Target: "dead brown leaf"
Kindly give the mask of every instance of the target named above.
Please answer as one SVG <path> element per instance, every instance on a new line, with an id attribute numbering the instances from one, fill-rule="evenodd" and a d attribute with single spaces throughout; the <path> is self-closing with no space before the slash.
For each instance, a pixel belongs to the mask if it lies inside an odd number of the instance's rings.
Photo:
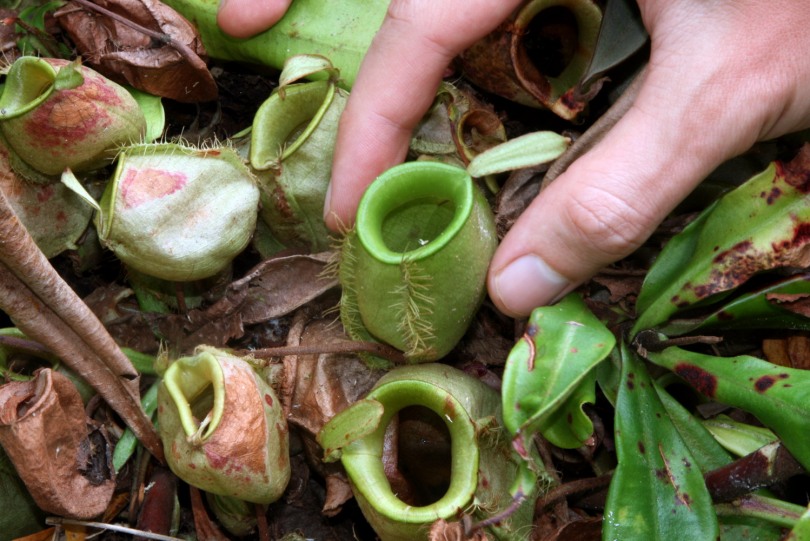
<path id="1" fill-rule="evenodd" d="M 86 519 L 97 516 L 105 510 L 112 496 L 115 485 L 111 462 L 111 454 L 104 437 L 98 438 L 90 431 L 80 395 L 68 378 L 49 369 L 41 369 L 33 380 L 21 382 L 13 381 L 0 387 L 0 442 L 38 506 L 46 512 L 64 516 Z"/>
<path id="2" fill-rule="evenodd" d="M 498 194 L 495 207 L 496 225 L 499 238 L 503 238 L 515 222 L 539 192 L 540 183 L 544 172 L 548 167 L 548 163 L 532 168 L 522 169 L 512 172 Z"/>
<path id="3" fill-rule="evenodd" d="M 206 65 L 206 52 L 196 30 L 190 22 L 158 0 L 92 0 L 95 4 L 107 12 L 101 13 L 76 1 L 71 2 L 55 14 L 60 24 L 90 66 L 114 81 L 132 86 L 151 94 L 189 103 L 212 101 L 218 96 L 216 84 Z"/>
<path id="4" fill-rule="evenodd" d="M 782 338 L 772 338 L 763 340 L 763 352 L 767 360 L 772 363 L 783 366 L 799 369 L 810 369 L 810 337 L 806 334 L 798 334 Z"/>
<path id="5" fill-rule="evenodd" d="M 317 355 L 290 355 L 283 359 L 283 380 L 279 394 L 286 411 L 288 421 L 299 428 L 311 464 L 326 481 L 326 493 L 322 511 L 327 517 L 339 513 L 342 505 L 352 497 L 350 485 L 339 464 L 326 464 L 321 461 L 322 450 L 315 440 L 322 427 L 333 417 L 366 394 L 384 372 L 368 368 L 356 355 L 344 354 L 321 354 Z M 299 312 L 288 336 L 288 346 L 303 346 L 345 342 L 346 338 L 341 326 L 332 321 L 322 320 L 309 321 L 304 312 Z"/>
<path id="6" fill-rule="evenodd" d="M 784 309 L 805 317 L 810 317 L 810 295 L 806 294 L 781 294 L 774 293 L 766 295 L 767 301 Z"/>
<path id="7" fill-rule="evenodd" d="M 244 326 L 264 323 L 284 316 L 309 303 L 337 285 L 337 279 L 325 271 L 332 259 L 332 251 L 317 254 L 278 256 L 261 262 L 241 278 L 231 283 L 220 298 L 210 305 L 181 314 L 163 314 L 140 312 L 135 304 L 131 304 L 127 289 L 114 286 L 98 289 L 86 301 L 100 317 L 105 318 L 105 325 L 121 344 L 130 346 L 139 351 L 153 353 L 157 348 L 157 337 L 168 344 L 174 353 L 191 352 L 199 343 L 222 348 L 231 340 L 240 338 L 245 334 Z"/>

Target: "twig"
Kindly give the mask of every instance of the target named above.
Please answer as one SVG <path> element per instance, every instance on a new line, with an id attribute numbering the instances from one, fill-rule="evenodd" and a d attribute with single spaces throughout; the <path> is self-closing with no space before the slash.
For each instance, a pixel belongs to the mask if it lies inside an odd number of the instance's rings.
<path id="1" fill-rule="evenodd" d="M 105 530 L 114 531 L 160 541 L 185 541 L 180 538 L 158 534 L 129 527 L 120 525 L 86 521 L 72 519 L 59 517 L 48 517 L 45 522 L 49 525 L 60 526 L 67 525 L 71 525 L 95 528 Z"/>
<path id="2" fill-rule="evenodd" d="M 45 356 L 53 356 L 53 353 L 47 348 L 38 342 L 28 339 L 12 336 L 0 335 L 0 346 L 2 346 L 18 350 L 27 354 L 38 357 Z"/>
<path id="3" fill-rule="evenodd" d="M 590 126 L 588 130 L 575 141 L 562 156 L 552 163 L 545 175 L 541 184 L 541 191 L 560 175 L 565 172 L 572 163 L 596 145 L 607 134 L 632 106 L 639 94 L 646 71 L 646 67 L 640 70 L 632 82 L 613 105 L 597 120 Z"/>
<path id="4" fill-rule="evenodd" d="M 293 355 L 345 354 L 360 353 L 368 353 L 385 359 L 397 364 L 404 364 L 407 360 L 402 352 L 388 345 L 376 342 L 366 341 L 347 341 L 314 346 L 283 346 L 266 348 L 254 350 L 243 350 L 241 354 L 252 356 L 256 358 L 263 359 Z"/>
<path id="5" fill-rule="evenodd" d="M 612 479 L 612 472 L 601 476 L 571 481 L 560 485 L 551 490 L 535 502 L 535 515 L 539 514 L 546 508 L 560 500 L 577 494 L 594 492 L 608 487 Z"/>
<path id="6" fill-rule="evenodd" d="M 477 523 L 473 524 L 466 534 L 471 537 L 474 533 L 490 526 L 496 525 L 507 519 L 521 507 L 526 499 L 526 495 L 519 491 L 513 498 L 512 503 L 505 509 L 497 514 L 490 517 Z"/>

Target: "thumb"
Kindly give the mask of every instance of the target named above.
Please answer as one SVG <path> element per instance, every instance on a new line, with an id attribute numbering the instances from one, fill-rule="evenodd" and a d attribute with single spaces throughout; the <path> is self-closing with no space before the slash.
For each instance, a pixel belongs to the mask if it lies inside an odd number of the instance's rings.
<path id="1" fill-rule="evenodd" d="M 651 71 L 643 82 L 637 99 L 625 115 L 599 143 L 542 191 L 516 222 L 499 247 L 491 263 L 488 280 L 490 296 L 502 312 L 515 317 L 527 315 L 536 307 L 554 302 L 596 273 L 601 268 L 630 254 L 644 242 L 668 213 L 709 173 L 724 160 L 752 145 L 758 132 L 743 120 L 730 115 L 714 117 L 715 129 L 707 128 L 705 107 L 701 107 L 700 86 L 680 89 L 677 95 Z"/>

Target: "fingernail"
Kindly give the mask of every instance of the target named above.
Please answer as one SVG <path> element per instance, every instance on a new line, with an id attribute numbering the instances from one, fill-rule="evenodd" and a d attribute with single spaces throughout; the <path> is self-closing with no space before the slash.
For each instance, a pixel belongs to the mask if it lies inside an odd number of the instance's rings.
<path id="1" fill-rule="evenodd" d="M 552 269 L 541 259 L 535 255 L 525 255 L 515 260 L 499 272 L 494 279 L 494 293 L 504 308 L 513 314 L 520 315 L 529 315 L 534 308 L 552 303 L 560 298 L 571 286 L 571 282 Z"/>

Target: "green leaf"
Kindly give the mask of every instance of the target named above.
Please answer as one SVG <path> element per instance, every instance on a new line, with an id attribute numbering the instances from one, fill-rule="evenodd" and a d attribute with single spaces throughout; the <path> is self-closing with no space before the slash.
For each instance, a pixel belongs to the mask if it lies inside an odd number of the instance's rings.
<path id="1" fill-rule="evenodd" d="M 58 70 L 53 83 L 54 90 L 58 91 L 65 90 L 69 90 L 81 86 L 84 82 L 84 78 L 78 69 L 80 65 L 78 62 L 74 61 Z"/>
<path id="2" fill-rule="evenodd" d="M 127 427 L 119 440 L 116 444 L 113 453 L 113 464 L 115 472 L 120 472 L 123 467 L 135 451 L 138 443 L 137 438 L 131 428 Z M 141 404 L 147 416 L 152 419 L 157 408 L 157 401 L 159 382 L 156 381 L 144 394 L 141 400 Z"/>
<path id="3" fill-rule="evenodd" d="M 132 95 L 140 108 L 146 120 L 146 131 L 142 140 L 147 143 L 156 141 L 162 136 L 165 125 L 165 113 L 161 98 L 129 86 L 123 87 Z"/>
<path id="4" fill-rule="evenodd" d="M 659 398 L 667 411 L 670 419 L 678 431 L 694 457 L 699 467 L 704 474 L 715 469 L 725 466 L 732 461 L 732 457 L 718 442 L 701 422 L 665 390 L 656 384 L 656 390 Z"/>
<path id="5" fill-rule="evenodd" d="M 711 499 L 696 461 L 673 424 L 659 398 L 643 363 L 623 345 L 622 358 L 622 383 L 619 389 L 615 419 L 616 448 L 619 463 L 610 486 L 604 516 L 603 539 L 637 540 L 641 541 L 683 539 L 717 539 L 719 528 Z"/>
<path id="6" fill-rule="evenodd" d="M 810 318 L 783 308 L 768 298 L 774 295 L 810 295 L 810 274 L 801 274 L 735 297 L 714 310 L 708 315 L 692 318 L 672 320 L 659 330 L 669 337 L 677 336 L 699 330 L 708 330 L 713 329 L 726 330 L 768 329 L 791 330 L 810 330 Z"/>
<path id="7" fill-rule="evenodd" d="M 596 370 L 590 370 L 584 380 L 579 383 L 568 398 L 552 413 L 548 417 L 542 430 L 543 436 L 550 442 L 558 447 L 572 449 L 581 448 L 593 434 L 593 424 L 591 420 L 582 409 L 585 403 L 595 404 L 595 392 Z"/>
<path id="8" fill-rule="evenodd" d="M 810 208 L 807 204 L 805 178 L 810 167 L 810 147 L 806 147 L 789 163 L 774 162 L 764 171 L 722 197 L 668 243 L 647 275 L 637 302 L 638 317 L 633 333 L 654 327 L 666 321 L 676 312 L 734 289 L 757 273 L 781 267 L 806 267 L 805 247 L 810 240 Z"/>
<path id="9" fill-rule="evenodd" d="M 541 131 L 524 135 L 510 140 L 493 147 L 474 157 L 466 169 L 472 177 L 483 177 L 489 175 L 538 165 L 550 162 L 562 155 L 571 143 L 569 138 L 550 131 Z"/>
<path id="10" fill-rule="evenodd" d="M 25 485 L 19 477 L 13 464 L 0 446 L 0 505 L 4 511 L 0 515 L 0 532 L 3 539 L 14 539 L 34 533 L 44 528 L 44 521 L 45 515 L 38 507 L 30 495 Z"/>
<path id="11" fill-rule="evenodd" d="M 537 430 L 544 431 L 549 419 L 578 388 L 591 370 L 610 353 L 615 344 L 615 337 L 588 309 L 582 300 L 575 294 L 571 294 L 555 305 L 535 309 L 530 318 L 525 335 L 513 348 L 507 360 L 503 378 L 502 395 L 504 425 L 513 436 L 520 435 L 527 441 Z"/>
<path id="12" fill-rule="evenodd" d="M 65 5 L 65 1 L 59 0 L 47 2 L 23 2 L 30 5 L 19 11 L 19 19 L 23 24 L 17 24 L 16 29 L 21 36 L 17 44 L 23 55 L 69 58 L 72 52 L 65 44 L 57 41 L 46 29 L 45 20 L 48 15 Z M 8 2 L 3 2 L 4 7 L 11 7 L 15 9 L 20 6 L 8 6 Z"/>
<path id="13" fill-rule="evenodd" d="M 725 404 L 743 409 L 753 414 L 782 439 L 785 446 L 805 468 L 810 467 L 810 422 L 807 405 L 810 401 L 810 371 L 782 367 L 751 356 L 723 358 L 687 351 L 673 346 L 657 353 L 649 352 L 648 357 L 651 361 L 674 372 L 701 393 L 712 399 Z"/>
<path id="14" fill-rule="evenodd" d="M 586 89 L 593 83 L 595 79 L 633 55 L 647 42 L 648 35 L 645 29 L 636 3 L 631 0 L 609 0 L 606 6 L 594 54 L 583 78 L 582 86 Z"/>
<path id="15" fill-rule="evenodd" d="M 705 420 L 702 423 L 722 446 L 738 456 L 743 456 L 753 453 L 764 446 L 776 442 L 778 439 L 772 431 L 766 428 L 752 425 L 736 421 L 726 415 L 719 415 L 713 418 Z"/>
<path id="16" fill-rule="evenodd" d="M 801 517 L 796 525 L 795 525 L 786 539 L 786 541 L 810 541 L 810 508 L 801 516 Z"/>

